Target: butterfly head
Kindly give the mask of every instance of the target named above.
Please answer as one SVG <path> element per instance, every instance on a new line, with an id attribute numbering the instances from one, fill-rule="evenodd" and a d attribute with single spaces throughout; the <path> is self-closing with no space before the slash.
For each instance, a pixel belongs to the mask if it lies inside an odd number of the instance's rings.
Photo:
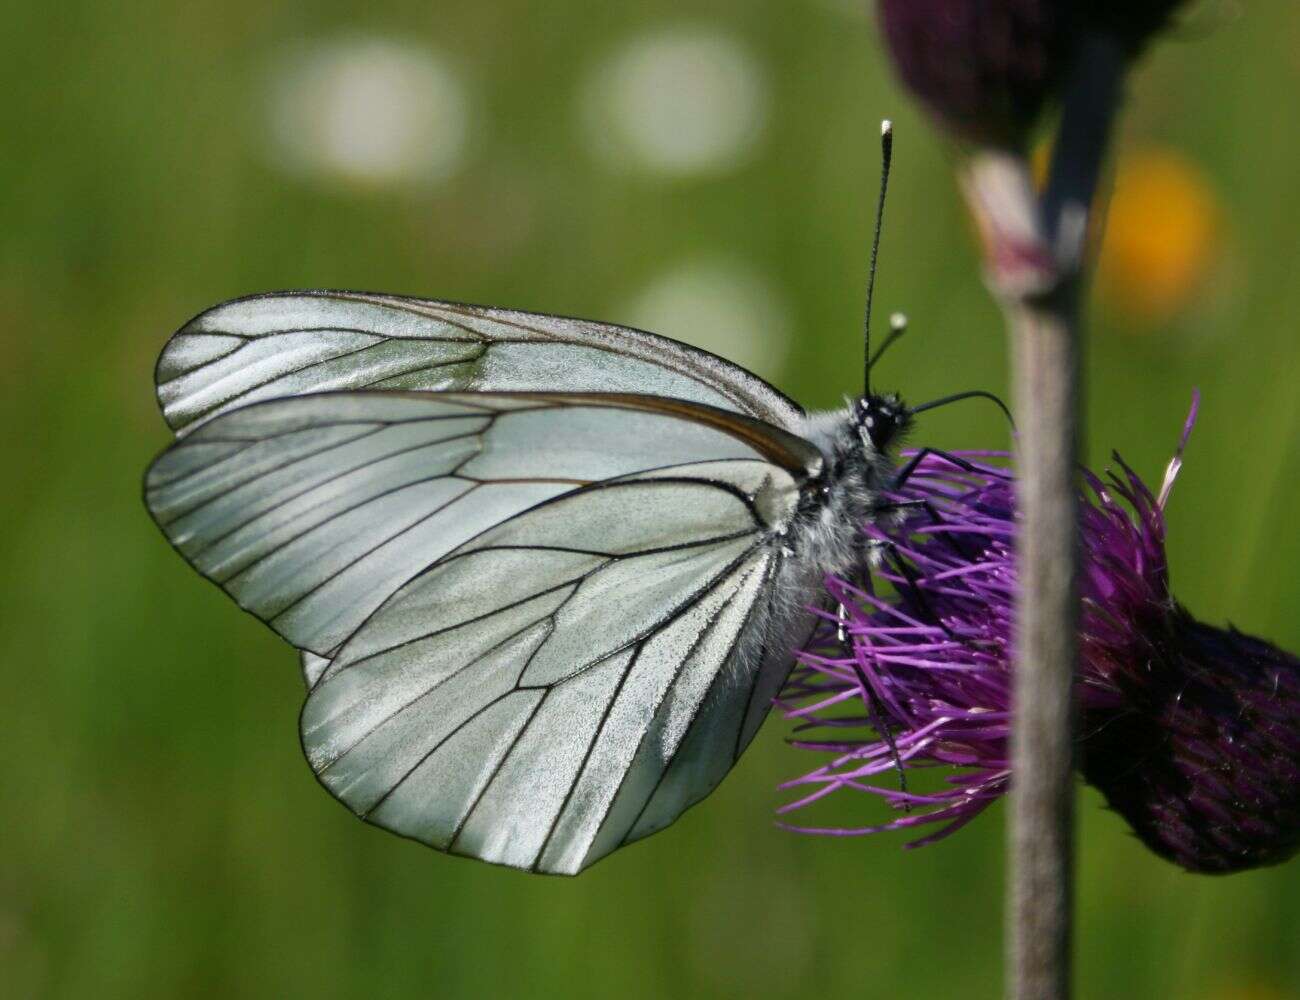
<path id="1" fill-rule="evenodd" d="M 882 395 L 870 394 L 856 401 L 853 406 L 853 421 L 864 443 L 869 443 L 876 452 L 883 453 L 897 443 L 911 423 L 912 412 L 896 393 Z"/>

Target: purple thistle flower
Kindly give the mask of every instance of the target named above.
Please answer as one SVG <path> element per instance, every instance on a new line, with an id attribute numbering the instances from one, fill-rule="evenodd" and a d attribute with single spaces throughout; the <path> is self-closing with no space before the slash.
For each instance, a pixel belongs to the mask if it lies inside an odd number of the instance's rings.
<path id="1" fill-rule="evenodd" d="M 1009 759 L 1015 516 L 1014 481 L 1004 453 L 963 452 L 969 470 L 929 455 L 894 500 L 914 504 L 899 527 L 864 526 L 865 534 L 894 551 L 877 575 L 891 585 L 893 594 L 877 595 L 870 582 L 828 578 L 829 597 L 846 610 L 844 623 L 830 615 L 799 659 L 777 703 L 797 725 L 795 746 L 832 754 L 831 761 L 782 786 L 798 796 L 779 811 L 785 815 L 843 789 L 878 795 L 902 814 L 880 824 L 850 828 L 789 827 L 806 832 L 847 835 L 915 828 L 929 831 L 908 846 L 925 845 L 956 831 L 1001 797 L 1013 779 Z M 1116 455 L 1118 470 L 1104 478 L 1086 472 L 1080 515 L 1083 552 L 1081 648 L 1077 693 L 1082 707 L 1080 770 L 1152 850 L 1192 871 L 1225 872 L 1283 861 L 1300 849 L 1300 660 L 1261 640 L 1196 622 L 1169 593 L 1163 511 L 1197 412 L 1195 403 L 1158 496 Z M 945 772 L 938 789 L 910 791 L 903 779 L 934 768 Z"/>

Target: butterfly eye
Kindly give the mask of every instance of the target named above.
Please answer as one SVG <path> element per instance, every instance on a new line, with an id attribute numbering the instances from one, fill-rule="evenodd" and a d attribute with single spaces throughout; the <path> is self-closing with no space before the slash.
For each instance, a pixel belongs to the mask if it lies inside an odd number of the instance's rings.
<path id="1" fill-rule="evenodd" d="M 854 408 L 856 420 L 861 434 L 878 450 L 882 450 L 889 445 L 897 433 L 902 420 L 903 409 L 888 400 L 877 397 L 869 397 L 857 402 Z"/>
<path id="2" fill-rule="evenodd" d="M 883 449 L 892 438 L 896 427 L 895 421 L 887 416 L 880 419 L 873 419 L 865 425 L 868 436 L 875 447 L 879 450 Z"/>

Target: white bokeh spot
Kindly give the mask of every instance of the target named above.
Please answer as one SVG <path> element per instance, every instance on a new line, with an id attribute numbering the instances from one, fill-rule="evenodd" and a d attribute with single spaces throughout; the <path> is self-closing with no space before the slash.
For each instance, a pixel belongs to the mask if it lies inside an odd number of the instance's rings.
<path id="1" fill-rule="evenodd" d="M 725 258 L 704 258 L 680 263 L 652 280 L 621 310 L 619 318 L 630 325 L 670 337 L 715 353 L 764 377 L 773 378 L 780 374 L 790 346 L 790 312 L 783 296 L 765 276 L 747 263 Z"/>
<path id="2" fill-rule="evenodd" d="M 738 39 L 716 30 L 677 26 L 640 35 L 606 57 L 588 76 L 580 99 L 584 130 L 594 152 L 617 168 L 670 177 L 716 174 L 735 168 L 752 155 L 764 133 L 768 110 L 768 87 L 762 65 Z"/>
<path id="3" fill-rule="evenodd" d="M 400 41 L 367 37 L 351 37 L 314 44 L 275 64 L 271 76 L 268 106 L 273 157 L 278 163 L 297 173 L 346 182 L 379 185 L 408 182 L 435 183 L 449 178 L 463 165 L 469 145 L 471 118 L 467 89 L 446 59 L 432 50 Z"/>

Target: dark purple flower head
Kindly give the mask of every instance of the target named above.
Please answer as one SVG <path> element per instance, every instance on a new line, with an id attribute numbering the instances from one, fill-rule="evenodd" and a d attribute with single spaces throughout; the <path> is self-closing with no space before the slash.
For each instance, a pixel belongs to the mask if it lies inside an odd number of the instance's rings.
<path id="1" fill-rule="evenodd" d="M 781 812 L 788 813 L 843 789 L 880 795 L 900 814 L 874 826 L 808 831 L 847 835 L 916 827 L 929 830 L 913 847 L 956 831 L 1004 793 L 1012 779 L 1009 751 L 1015 514 L 1014 484 L 1003 454 L 966 452 L 967 471 L 940 457 L 927 457 L 896 499 L 919 502 L 897 530 L 867 524 L 866 533 L 895 552 L 878 575 L 892 585 L 892 595 L 873 594 L 868 583 L 829 578 L 831 600 L 845 608 L 846 625 L 828 619 L 802 655 L 779 701 L 787 716 L 798 723 L 796 745 L 831 754 L 829 762 L 784 786 L 798 794 Z M 1103 478 L 1088 473 L 1080 511 L 1084 558 L 1079 695 L 1081 706 L 1081 771 L 1153 851 L 1195 872 L 1225 872 L 1282 861 L 1300 849 L 1300 660 L 1263 641 L 1199 623 L 1176 602 L 1169 591 L 1163 508 L 1181 463 L 1181 444 L 1157 497 L 1116 455 L 1118 471 Z M 906 790 L 899 778 L 939 768 L 945 780 L 938 789 Z"/>
<path id="2" fill-rule="evenodd" d="M 879 0 L 878 15 L 886 46 L 904 83 L 949 131 L 970 142 L 1020 148 L 1058 86 L 1064 71 L 1067 32 L 1062 30 L 1060 5 L 1049 0 Z"/>
<path id="3" fill-rule="evenodd" d="M 1129 53 L 1137 54 L 1185 0 L 909 0 L 878 0 L 877 11 L 886 47 L 903 82 L 939 120 L 944 127 L 962 139 L 980 144 L 1020 149 L 1046 107 L 1055 100 L 1066 77 L 1079 40 L 1089 31 L 1115 36 Z"/>

